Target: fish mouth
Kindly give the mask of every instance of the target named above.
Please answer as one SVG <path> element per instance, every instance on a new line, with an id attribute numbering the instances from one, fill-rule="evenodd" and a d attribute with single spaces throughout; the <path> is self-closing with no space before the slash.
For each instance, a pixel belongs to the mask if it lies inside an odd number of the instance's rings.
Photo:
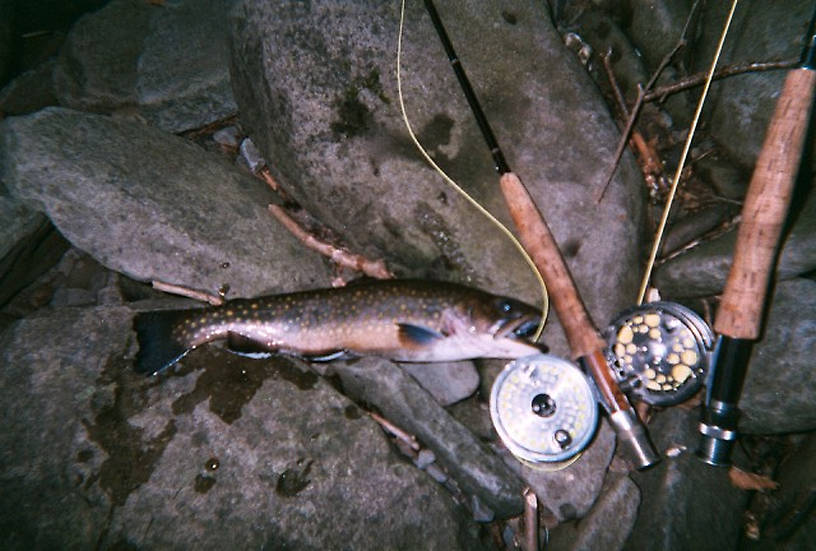
<path id="1" fill-rule="evenodd" d="M 541 317 L 533 315 L 526 315 L 515 318 L 508 318 L 499 321 L 498 327 L 494 335 L 494 339 L 508 338 L 529 340 L 534 334 L 540 323 Z"/>

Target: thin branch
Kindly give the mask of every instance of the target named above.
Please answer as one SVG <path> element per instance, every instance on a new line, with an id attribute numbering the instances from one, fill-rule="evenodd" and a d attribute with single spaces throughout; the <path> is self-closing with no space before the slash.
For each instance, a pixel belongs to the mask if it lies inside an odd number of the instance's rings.
<path id="1" fill-rule="evenodd" d="M 615 76 L 611 63 L 611 58 L 613 51 L 611 47 L 609 47 L 606 54 L 601 56 L 604 68 L 609 82 L 613 91 L 614 96 L 621 114 L 621 118 L 626 119 L 629 117 L 629 112 L 622 92 Z"/>
<path id="2" fill-rule="evenodd" d="M 629 114 L 626 126 L 618 144 L 609 174 L 601 189 L 595 195 L 596 203 L 600 203 L 613 179 L 623 153 L 643 104 L 646 92 L 653 87 L 660 75 L 680 49 L 684 47 L 687 43 L 686 35 L 690 26 L 691 21 L 699 5 L 700 0 L 696 0 L 691 9 L 685 23 L 679 39 L 672 49 L 663 58 L 644 88 L 639 83 L 638 88 L 638 95 L 634 105 Z M 608 60 L 604 58 L 604 62 L 613 89 L 617 88 L 616 80 Z M 625 104 L 622 110 L 626 117 Z"/>
<path id="3" fill-rule="evenodd" d="M 225 301 L 223 297 L 196 290 L 183 286 L 167 283 L 157 280 L 153 280 L 152 285 L 155 289 L 172 294 L 178 295 L 208 303 L 214 306 L 221 306 Z"/>
<path id="4" fill-rule="evenodd" d="M 748 62 L 724 67 L 718 70 L 714 74 L 713 79 L 716 80 L 731 76 L 752 72 L 757 72 L 784 69 L 789 69 L 799 65 L 800 61 L 798 58 L 788 60 L 768 62 Z M 672 84 L 661 86 L 647 93 L 644 98 L 644 102 L 649 102 L 663 99 L 667 96 L 701 85 L 706 81 L 706 72 L 700 72 L 682 79 Z"/>
<path id="5" fill-rule="evenodd" d="M 367 275 L 379 279 L 389 279 L 395 276 L 388 270 L 383 260 L 372 260 L 320 240 L 301 227 L 294 219 L 289 216 L 283 208 L 277 205 L 270 204 L 267 209 L 278 221 L 307 247 L 314 250 L 327 257 L 341 266 L 353 269 L 362 272 Z"/>
<path id="6" fill-rule="evenodd" d="M 611 167 L 608 175 L 603 186 L 599 189 L 595 196 L 596 203 L 600 203 L 604 196 L 617 170 L 621 158 L 634 126 L 638 114 L 643 101 L 644 93 L 642 86 L 638 83 L 638 96 L 632 111 L 628 119 L 626 126 L 623 131 L 614 155 Z"/>
<path id="7" fill-rule="evenodd" d="M 276 180 L 272 176 L 268 168 L 269 167 L 264 167 L 256 174 L 262 179 L 263 179 L 272 190 L 278 192 L 280 191 L 280 187 Z"/>
<path id="8" fill-rule="evenodd" d="M 415 436 L 408 433 L 381 416 L 373 412 L 368 412 L 369 416 L 375 421 L 382 426 L 382 428 L 407 444 L 412 449 L 418 452 L 421 448 Z"/>
<path id="9" fill-rule="evenodd" d="M 763 492 L 766 490 L 775 490 L 779 488 L 779 483 L 766 476 L 744 471 L 732 465 L 728 473 L 731 484 L 736 487 L 743 490 L 753 490 Z"/>
<path id="10" fill-rule="evenodd" d="M 528 487 L 523 491 L 524 505 L 524 511 L 525 551 L 537 551 L 540 549 L 539 544 L 539 525 L 538 504 L 537 497 L 534 491 Z"/>

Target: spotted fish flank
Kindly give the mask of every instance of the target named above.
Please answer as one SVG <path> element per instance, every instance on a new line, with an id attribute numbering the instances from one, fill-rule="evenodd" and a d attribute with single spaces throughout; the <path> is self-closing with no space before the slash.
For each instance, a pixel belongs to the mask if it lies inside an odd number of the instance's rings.
<path id="1" fill-rule="evenodd" d="M 284 353 L 322 361 L 343 357 L 374 355 L 407 362 L 452 361 L 479 357 L 514 358 L 542 351 L 541 347 L 524 339 L 533 333 L 540 319 L 540 311 L 517 300 L 450 283 L 409 280 L 387 280 L 336 288 L 230 301 L 223 306 L 194 310 L 148 312 L 137 315 L 134 323 L 140 344 L 136 365 L 137 371 L 153 374 L 171 366 L 192 349 L 211 341 L 227 339 L 232 350 L 250 354 Z"/>

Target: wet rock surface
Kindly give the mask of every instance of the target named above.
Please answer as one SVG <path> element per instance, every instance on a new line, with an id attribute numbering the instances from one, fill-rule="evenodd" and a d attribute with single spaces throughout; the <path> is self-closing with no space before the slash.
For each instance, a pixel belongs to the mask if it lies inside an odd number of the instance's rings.
<path id="1" fill-rule="evenodd" d="M 378 360 L 308 365 L 286 357 L 257 362 L 227 354 L 218 344 L 200 348 L 162 377 L 144 379 L 131 372 L 137 346 L 130 322 L 135 311 L 196 306 L 190 299 L 169 299 L 143 282 L 155 278 L 233 296 L 309 288 L 354 278 L 300 244 L 267 215 L 266 203 L 283 204 L 313 235 L 387 262 L 398 274 L 462 281 L 533 302 L 539 299 L 533 280 L 513 249 L 430 170 L 409 142 L 398 110 L 394 72 L 398 5 L 327 2 L 272 7 L 257 1 L 18 3 L 17 9 L 71 13 L 66 21 L 11 22 L 16 58 L 0 98 L 0 276 L 0 546 L 7 548 L 224 548 L 242 544 L 275 549 L 514 549 L 523 538 L 521 489 L 529 485 L 538 494 L 542 542 L 549 533 L 548 549 L 807 549 L 813 540 L 812 436 L 795 433 L 815 429 L 810 361 L 815 346 L 812 173 L 803 169 L 762 342 L 755 346 L 742 401 L 742 434 L 734 459 L 739 468 L 780 481 L 779 489 L 737 491 L 725 470 L 704 466 L 691 455 L 697 444 L 698 397 L 681 407 L 656 412 L 648 425 L 663 462 L 646 472 L 634 472 L 616 452 L 613 432 L 603 420 L 591 445 L 577 461 L 561 470 L 533 469 L 510 456 L 493 431 L 486 398 L 501 361 L 441 365 L 401 366 Z M 542 5 L 440 3 L 439 10 L 511 165 L 527 183 L 560 243 L 596 323 L 632 304 L 648 235 L 664 199 L 699 88 L 647 103 L 636 127 L 643 139 L 635 163 L 629 153 L 601 204 L 591 197 L 606 176 L 624 120 L 601 56 L 606 55 L 629 108 L 637 89 L 675 42 L 691 3 L 672 0 L 619 3 L 587 1 Z M 737 76 L 717 83 L 680 189 L 662 262 L 654 281 L 664 298 L 677 298 L 712 316 L 735 243 L 727 231 L 739 209 L 784 71 Z M 407 12 L 403 75 L 408 115 L 433 157 L 501 220 L 508 219 L 485 148 L 426 14 L 412 3 Z M 741 4 L 723 63 L 797 54 L 806 8 L 794 2 Z M 708 3 L 690 24 L 689 43 L 669 64 L 657 84 L 671 83 L 706 65 L 725 5 Z M 285 192 L 276 196 L 245 171 L 268 167 Z M 552 316 L 544 339 L 557 354 L 569 355 Z M 77 110 L 51 107 L 58 99 Z"/>
<path id="2" fill-rule="evenodd" d="M 153 380 L 133 375 L 123 353 L 129 349 L 132 310 L 126 307 L 60 308 L 14 324 L 2 336 L 2 404 L 6 428 L 2 434 L 3 548 L 116 546 L 169 547 L 185 542 L 206 548 L 229 547 L 238 539 L 253 547 L 299 548 L 368 548 L 396 547 L 446 549 L 480 548 L 474 535 L 459 527 L 462 512 L 434 481 L 394 455 L 376 425 L 365 416 L 350 414 L 355 406 L 302 365 L 285 358 L 262 364 L 209 348 L 194 352 L 179 373 Z M 55 335 L 47 344 L 37 339 L 42 334 Z M 422 519 L 434 518 L 432 526 Z M 309 415 L 301 414 L 306 403 Z"/>

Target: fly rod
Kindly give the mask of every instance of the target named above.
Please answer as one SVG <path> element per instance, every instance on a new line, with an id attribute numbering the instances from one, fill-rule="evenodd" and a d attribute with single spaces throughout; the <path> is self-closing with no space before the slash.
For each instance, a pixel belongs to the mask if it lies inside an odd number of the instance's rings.
<path id="1" fill-rule="evenodd" d="M 802 157 L 816 84 L 816 35 L 814 31 L 816 16 L 815 11 L 808 30 L 801 66 L 787 75 L 752 176 L 744 203 L 732 264 L 715 320 L 715 330 L 719 335 L 714 354 L 713 370 L 700 425 L 701 439 L 697 454 L 704 462 L 717 466 L 730 464 L 730 455 L 737 436 L 738 405 L 753 343 L 760 338 L 763 314 L 778 247 Z"/>
<path id="2" fill-rule="evenodd" d="M 623 443 L 637 468 L 645 468 L 660 460 L 648 438 L 646 430 L 632 406 L 611 375 L 605 356 L 605 343 L 590 317 L 580 297 L 570 272 L 547 224 L 519 177 L 510 169 L 446 32 L 432 0 L 424 0 L 426 9 L 432 21 L 494 161 L 496 169 L 500 176 L 500 187 L 523 244 L 542 275 L 551 294 L 554 308 L 563 327 L 573 356 L 593 378 L 609 414 L 609 419 L 619 439 Z"/>

